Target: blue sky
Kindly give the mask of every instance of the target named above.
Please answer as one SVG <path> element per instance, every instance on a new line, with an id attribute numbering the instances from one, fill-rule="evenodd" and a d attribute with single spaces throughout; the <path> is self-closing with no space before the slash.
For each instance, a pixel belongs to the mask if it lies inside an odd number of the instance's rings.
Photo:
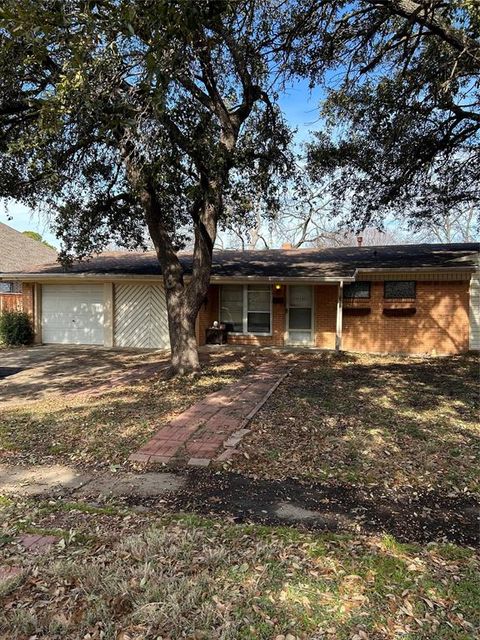
<path id="1" fill-rule="evenodd" d="M 300 143 L 306 140 L 310 131 L 316 130 L 320 127 L 319 112 L 319 105 L 323 96 L 321 89 L 317 88 L 310 92 L 307 81 L 302 81 L 297 83 L 287 90 L 280 97 L 279 102 L 287 120 L 291 126 L 297 128 L 297 133 L 296 140 Z"/>
<path id="2" fill-rule="evenodd" d="M 280 98 L 280 103 L 286 117 L 291 126 L 297 129 L 296 139 L 300 143 L 306 140 L 309 132 L 319 128 L 318 106 L 321 99 L 321 91 L 317 88 L 311 93 L 305 80 L 297 83 L 288 89 Z M 46 214 L 41 211 L 33 211 L 22 205 L 11 201 L 8 204 L 0 202 L 0 221 L 5 223 L 19 231 L 31 230 L 40 233 L 46 241 L 59 248 L 59 242 L 50 229 Z"/>
<path id="3" fill-rule="evenodd" d="M 0 204 L 0 221 L 20 231 L 31 230 L 40 233 L 46 241 L 59 248 L 59 243 L 55 236 L 49 229 L 49 224 L 46 216 L 39 212 L 35 212 L 20 204 L 11 201 L 6 204 L 4 202 Z"/>

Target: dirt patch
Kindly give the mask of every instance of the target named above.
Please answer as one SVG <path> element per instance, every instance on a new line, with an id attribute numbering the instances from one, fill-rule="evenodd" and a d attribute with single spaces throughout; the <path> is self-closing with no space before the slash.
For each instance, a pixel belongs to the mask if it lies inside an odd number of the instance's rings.
<path id="1" fill-rule="evenodd" d="M 0 379 L 6 378 L 10 376 L 15 375 L 21 372 L 23 368 L 17 367 L 0 367 Z"/>
<path id="2" fill-rule="evenodd" d="M 184 479 L 179 475 L 168 473 L 151 473 L 137 474 L 131 473 L 119 472 L 117 473 L 106 473 L 96 477 L 75 492 L 74 498 L 104 496 L 127 496 L 131 495 L 141 497 L 157 496 L 164 493 L 177 491 L 184 483 Z"/>
<path id="3" fill-rule="evenodd" d="M 445 541 L 475 546 L 479 544 L 479 526 L 480 504 L 474 497 L 465 495 L 449 496 L 436 492 L 390 491 L 379 488 L 364 488 L 341 485 L 312 484 L 306 485 L 291 479 L 281 481 L 256 480 L 236 474 L 216 474 L 201 469 L 189 472 L 186 488 L 171 500 L 178 510 L 192 511 L 206 515 L 220 514 L 233 517 L 236 522 L 254 521 L 269 524 L 282 524 L 295 523 L 309 529 L 334 532 L 346 531 L 364 534 L 391 534 L 401 542 L 418 542 Z"/>

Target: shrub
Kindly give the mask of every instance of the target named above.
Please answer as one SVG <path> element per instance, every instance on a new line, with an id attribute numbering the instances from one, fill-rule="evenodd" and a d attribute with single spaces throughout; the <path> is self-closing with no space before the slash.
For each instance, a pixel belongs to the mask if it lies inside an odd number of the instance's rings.
<path id="1" fill-rule="evenodd" d="M 27 313 L 19 311 L 5 311 L 0 316 L 0 341 L 9 346 L 20 345 L 26 345 L 32 343 L 34 333 L 30 317 Z"/>

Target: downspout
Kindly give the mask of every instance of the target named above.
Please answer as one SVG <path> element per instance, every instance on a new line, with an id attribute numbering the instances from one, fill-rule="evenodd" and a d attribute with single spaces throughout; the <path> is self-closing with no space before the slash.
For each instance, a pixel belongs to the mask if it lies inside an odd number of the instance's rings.
<path id="1" fill-rule="evenodd" d="M 343 315 L 343 280 L 340 280 L 338 288 L 337 306 L 336 323 L 336 331 L 335 350 L 339 352 L 342 348 L 342 337 Z"/>

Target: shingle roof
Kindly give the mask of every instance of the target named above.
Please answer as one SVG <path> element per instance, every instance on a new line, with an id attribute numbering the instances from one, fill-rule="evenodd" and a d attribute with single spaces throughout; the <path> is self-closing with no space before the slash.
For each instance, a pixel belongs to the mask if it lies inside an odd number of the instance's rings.
<path id="1" fill-rule="evenodd" d="M 480 249 L 480 243 L 457 243 L 451 244 L 395 245 L 384 246 L 346 247 L 317 249 L 246 251 L 214 251 L 212 276 L 226 278 L 244 278 L 253 276 L 268 278 L 294 278 L 301 277 L 332 278 L 353 277 L 357 269 L 376 269 L 441 268 L 458 268 L 471 269 L 475 267 Z M 161 275 L 160 267 L 154 252 L 106 252 L 87 261 L 74 264 L 68 271 L 73 274 L 130 275 Z M 29 274 L 52 274 L 66 272 L 58 263 L 46 265 L 28 270 Z M 187 273 L 191 272 L 192 258 L 191 254 L 181 254 L 180 258 Z"/>
<path id="2" fill-rule="evenodd" d="M 5 272 L 22 272 L 37 265 L 55 262 L 57 255 L 56 251 L 38 241 L 26 236 L 5 224 L 0 222 L 0 273 Z"/>

